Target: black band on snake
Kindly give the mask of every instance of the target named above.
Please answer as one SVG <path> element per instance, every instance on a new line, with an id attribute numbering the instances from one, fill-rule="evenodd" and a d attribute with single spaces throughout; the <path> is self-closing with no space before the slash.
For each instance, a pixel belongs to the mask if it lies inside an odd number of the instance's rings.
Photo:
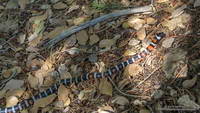
<path id="1" fill-rule="evenodd" d="M 164 37 L 165 37 L 165 34 L 162 32 L 155 35 L 155 36 L 147 47 L 146 49 L 145 49 L 141 52 L 134 55 L 130 58 L 129 59 L 118 64 L 112 67 L 106 71 L 101 73 L 100 72 L 88 73 L 84 74 L 81 76 L 71 78 L 63 79 L 59 81 L 55 84 L 46 90 L 38 94 L 33 96 L 28 99 L 24 100 L 16 105 L 11 107 L 4 108 L 0 108 L 0 113 L 14 113 L 18 111 L 20 111 L 29 107 L 33 105 L 36 100 L 46 97 L 52 94 L 56 93 L 60 85 L 61 84 L 65 85 L 69 85 L 73 83 L 77 84 L 83 81 L 85 81 L 91 79 L 104 78 L 102 77 L 112 76 L 113 74 L 123 70 L 123 68 L 130 64 L 132 64 L 138 60 L 145 57 L 146 56 L 152 51 L 153 51 L 156 46 L 160 40 Z"/>

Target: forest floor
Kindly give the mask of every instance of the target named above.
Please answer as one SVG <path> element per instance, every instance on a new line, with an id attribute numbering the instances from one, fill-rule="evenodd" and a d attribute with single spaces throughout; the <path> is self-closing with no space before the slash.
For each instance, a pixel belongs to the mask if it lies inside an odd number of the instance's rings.
<path id="1" fill-rule="evenodd" d="M 122 71 L 113 75 L 111 79 L 105 78 L 90 80 L 76 84 L 72 84 L 68 86 L 60 85 L 57 93 L 36 101 L 34 105 L 20 112 L 23 113 L 95 113 L 196 113 L 200 112 L 200 79 L 199 75 L 200 61 L 200 0 L 155 0 L 153 3 L 154 11 L 149 13 L 142 13 L 127 15 L 107 20 L 96 24 L 73 34 L 55 45 L 49 49 L 44 49 L 40 45 L 45 43 L 53 39 L 64 31 L 101 16 L 124 9 L 149 5 L 153 1 L 143 0 L 1 0 L 0 5 L 0 104 L 0 108 L 10 107 L 15 105 L 23 100 L 41 92 L 50 87 L 61 79 L 70 78 L 83 75 L 83 73 L 102 72 L 139 52 L 147 46 L 148 41 L 155 37 L 156 33 L 163 32 L 167 35 L 160 42 L 155 50 L 146 57 L 133 64 L 129 65 Z"/>

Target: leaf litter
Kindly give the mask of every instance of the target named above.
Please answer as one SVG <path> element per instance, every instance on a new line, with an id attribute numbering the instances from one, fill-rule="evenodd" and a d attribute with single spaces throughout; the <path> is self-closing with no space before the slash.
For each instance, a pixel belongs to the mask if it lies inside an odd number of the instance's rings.
<path id="1" fill-rule="evenodd" d="M 195 0 L 189 3 L 180 1 L 158 0 L 155 1 L 158 11 L 151 14 L 143 14 L 131 15 L 99 23 L 92 27 L 80 31 L 56 46 L 56 48 L 49 51 L 42 50 L 37 46 L 41 43 L 52 39 L 67 29 L 81 24 L 94 18 L 99 17 L 110 12 L 114 12 L 115 8 L 119 10 L 121 4 L 125 7 L 147 5 L 146 2 L 138 1 L 129 1 L 123 0 L 119 2 L 114 1 L 120 5 L 105 3 L 105 1 L 93 2 L 51 0 L 50 2 L 42 1 L 38 2 L 34 0 L 21 0 L 17 1 L 13 0 L 4 0 L 0 7 L 7 9 L 0 12 L 0 38 L 0 52 L 5 51 L 0 58 L 0 69 L 1 89 L 0 93 L 1 99 L 1 106 L 13 106 L 25 99 L 46 89 L 60 79 L 79 76 L 86 72 L 102 72 L 106 69 L 118 63 L 124 59 L 122 56 L 128 57 L 142 50 L 143 44 L 148 39 L 154 36 L 157 31 L 164 31 L 168 36 L 160 43 L 157 51 L 155 51 L 146 58 L 126 67 L 123 71 L 113 77 L 112 82 L 106 79 L 94 80 L 90 80 L 77 85 L 73 84 L 69 86 L 60 86 L 57 93 L 36 101 L 33 107 L 23 112 L 33 112 L 37 113 L 39 110 L 55 112 L 56 111 L 66 111 L 70 113 L 79 112 L 96 112 L 103 113 L 108 111 L 117 112 L 129 112 L 150 113 L 153 107 L 155 110 L 169 106 L 177 106 L 188 107 L 194 109 L 199 109 L 199 101 L 193 101 L 199 99 L 199 93 L 194 92 L 199 88 L 198 77 L 194 68 L 198 67 L 198 61 L 194 66 L 194 61 L 199 57 L 194 53 L 198 53 L 196 49 L 190 50 L 183 47 L 191 47 L 195 48 L 195 42 L 198 42 L 198 35 L 191 33 L 187 36 L 183 34 L 190 30 L 198 31 L 198 18 L 194 23 L 190 23 L 199 13 L 192 15 L 199 7 L 199 0 Z M 9 12 L 8 9 L 31 9 L 23 12 Z M 129 95 L 123 96 L 115 87 L 116 85 L 121 91 Z M 135 99 L 129 97 L 130 94 L 139 96 Z M 132 29 L 132 32 L 124 33 L 127 29 Z M 42 8 L 46 10 L 37 10 L 37 8 Z M 191 4 L 195 9 L 190 9 Z M 186 38 L 191 36 L 190 41 Z M 17 46 L 17 51 L 13 51 Z M 160 66 L 163 68 L 156 70 Z M 16 73 L 16 76 L 11 76 Z"/>

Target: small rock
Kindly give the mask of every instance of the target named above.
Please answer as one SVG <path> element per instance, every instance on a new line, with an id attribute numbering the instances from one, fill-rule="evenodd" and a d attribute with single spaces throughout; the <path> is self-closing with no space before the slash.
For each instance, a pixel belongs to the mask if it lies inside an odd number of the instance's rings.
<path id="1" fill-rule="evenodd" d="M 172 45 L 174 41 L 174 38 L 168 38 L 162 42 L 162 46 L 166 48 L 170 48 Z"/>
<path id="2" fill-rule="evenodd" d="M 95 35 L 90 36 L 90 39 L 89 44 L 92 45 L 98 42 L 99 40 L 99 39 L 98 35 L 97 35 L 93 34 Z"/>
<path id="3" fill-rule="evenodd" d="M 137 33 L 137 38 L 140 40 L 144 40 L 146 36 L 146 32 L 145 28 L 142 28 L 138 31 L 137 31 L 136 35 Z"/>
<path id="4" fill-rule="evenodd" d="M 155 91 L 155 92 L 153 96 L 155 99 L 159 99 L 163 96 L 164 92 L 165 91 L 159 90 Z"/>

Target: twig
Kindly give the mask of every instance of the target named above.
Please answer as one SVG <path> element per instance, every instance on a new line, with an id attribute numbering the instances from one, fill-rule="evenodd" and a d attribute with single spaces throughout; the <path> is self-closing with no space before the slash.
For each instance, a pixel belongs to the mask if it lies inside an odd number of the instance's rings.
<path id="1" fill-rule="evenodd" d="M 122 10 L 121 11 L 108 14 L 105 15 L 100 17 L 87 22 L 80 25 L 66 30 L 62 32 L 62 33 L 55 37 L 51 40 L 46 43 L 39 45 L 40 46 L 44 48 L 50 48 L 52 47 L 59 42 L 73 34 L 88 27 L 92 26 L 96 24 L 111 18 L 122 16 L 130 14 L 140 13 L 149 12 L 153 12 L 154 10 L 153 6 L 151 5 L 147 5 L 149 6 L 146 6 L 135 8 L 130 9 Z"/>
<path id="2" fill-rule="evenodd" d="M 121 94 L 128 97 L 138 98 L 139 97 L 149 97 L 147 96 L 142 96 L 132 95 L 122 92 L 116 85 L 111 78 L 111 77 L 108 76 L 108 78 L 117 91 Z"/>
<path id="3" fill-rule="evenodd" d="M 136 86 L 134 87 L 138 87 L 139 86 L 152 76 L 155 72 L 161 68 L 161 66 L 156 69 L 151 73 L 142 81 Z"/>

